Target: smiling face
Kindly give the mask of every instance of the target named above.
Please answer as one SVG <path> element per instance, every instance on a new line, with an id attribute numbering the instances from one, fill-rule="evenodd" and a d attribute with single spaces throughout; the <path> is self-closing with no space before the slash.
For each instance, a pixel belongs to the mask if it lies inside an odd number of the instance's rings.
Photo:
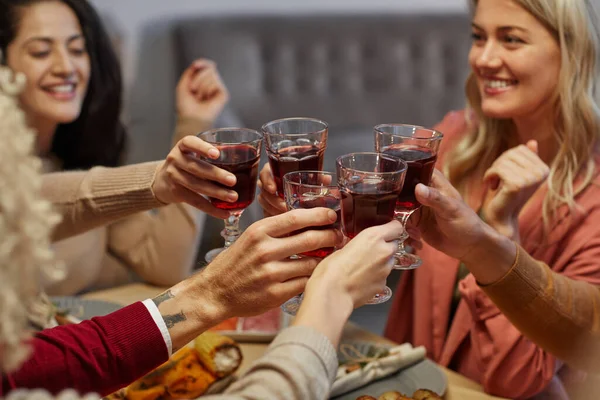
<path id="1" fill-rule="evenodd" d="M 20 98 L 21 105 L 34 127 L 53 125 L 72 122 L 79 116 L 87 89 L 91 71 L 90 62 L 80 24 L 75 14 L 66 4 L 56 1 L 43 1 L 26 7 L 20 12 L 16 37 L 7 47 L 7 63 L 11 69 L 24 73 L 27 79 L 27 85 Z"/>
<path id="2" fill-rule="evenodd" d="M 469 56 L 469 62 L 476 79 L 481 98 L 481 107 L 484 115 L 494 118 L 513 118 L 526 117 L 543 112 L 547 112 L 555 93 L 559 77 L 561 62 L 560 48 L 556 40 L 541 22 L 512 0 L 479 0 L 473 20 L 473 42 Z"/>

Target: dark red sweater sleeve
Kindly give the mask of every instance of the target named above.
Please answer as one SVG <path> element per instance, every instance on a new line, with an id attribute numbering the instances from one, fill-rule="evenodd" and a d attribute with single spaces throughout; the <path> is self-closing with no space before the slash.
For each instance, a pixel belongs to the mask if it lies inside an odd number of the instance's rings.
<path id="1" fill-rule="evenodd" d="M 93 392 L 106 395 L 125 386 L 156 367 L 168 359 L 168 352 L 162 334 L 145 306 L 140 301 L 116 312 L 74 325 L 68 325 L 46 330 L 36 335 L 31 342 L 33 349 L 30 359 L 24 363 L 18 371 L 2 377 L 0 396 L 4 397 L 6 393 L 15 388 L 43 388 L 55 394 L 67 388 L 72 388 L 83 394 Z"/>

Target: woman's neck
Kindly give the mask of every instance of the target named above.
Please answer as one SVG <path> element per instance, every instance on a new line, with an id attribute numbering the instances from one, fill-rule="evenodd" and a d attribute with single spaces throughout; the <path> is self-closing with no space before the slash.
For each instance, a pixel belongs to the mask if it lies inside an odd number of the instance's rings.
<path id="1" fill-rule="evenodd" d="M 43 118 L 33 116 L 29 116 L 28 119 L 29 124 L 32 128 L 36 130 L 37 137 L 37 141 L 36 146 L 37 155 L 41 157 L 45 157 L 50 154 L 55 133 L 58 126 L 56 122 Z"/>
<path id="2" fill-rule="evenodd" d="M 532 139 L 538 141 L 538 155 L 548 166 L 552 163 L 558 151 L 558 144 L 554 135 L 555 126 L 552 118 L 547 117 L 549 113 L 544 117 L 526 117 L 513 119 L 516 129 L 516 139 L 519 144 L 525 144 Z"/>

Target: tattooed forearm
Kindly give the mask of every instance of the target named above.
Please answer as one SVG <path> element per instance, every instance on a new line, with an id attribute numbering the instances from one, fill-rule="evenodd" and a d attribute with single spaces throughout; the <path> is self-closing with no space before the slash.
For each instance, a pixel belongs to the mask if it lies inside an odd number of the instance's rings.
<path id="1" fill-rule="evenodd" d="M 159 295 L 152 300 L 157 307 L 162 303 L 170 299 L 176 297 L 172 294 L 171 290 L 167 290 L 167 291 Z"/>
<path id="2" fill-rule="evenodd" d="M 163 316 L 163 319 L 168 329 L 172 328 L 175 325 L 180 322 L 187 320 L 186 316 L 184 315 L 183 311 L 177 314 Z"/>

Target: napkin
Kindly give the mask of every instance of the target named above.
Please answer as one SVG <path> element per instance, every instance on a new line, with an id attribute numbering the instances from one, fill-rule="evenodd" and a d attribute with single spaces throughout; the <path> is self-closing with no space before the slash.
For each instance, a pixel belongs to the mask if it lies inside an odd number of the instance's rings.
<path id="1" fill-rule="evenodd" d="M 338 373 L 334 382 L 330 396 L 334 397 L 365 385 L 372 381 L 380 379 L 390 375 L 402 369 L 412 365 L 424 359 L 426 353 L 425 348 L 421 346 L 414 348 L 411 344 L 407 343 L 393 347 L 362 343 L 347 343 L 340 346 L 340 359 L 342 363 L 338 369 Z M 353 370 L 349 372 L 347 366 L 358 363 L 361 367 Z M 382 353 L 383 356 L 377 356 Z"/>

